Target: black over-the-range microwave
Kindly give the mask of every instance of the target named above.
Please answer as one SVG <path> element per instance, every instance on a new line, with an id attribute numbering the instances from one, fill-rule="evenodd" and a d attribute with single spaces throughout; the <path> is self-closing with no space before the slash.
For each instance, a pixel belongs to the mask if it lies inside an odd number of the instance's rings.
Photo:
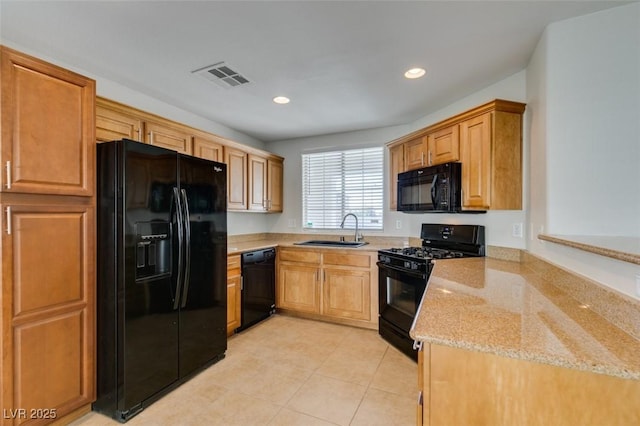
<path id="1" fill-rule="evenodd" d="M 398 174 L 397 191 L 397 210 L 409 213 L 422 213 L 426 212 L 437 213 L 454 213 L 467 212 L 462 210 L 461 163 L 451 162 L 434 166 L 413 170 Z M 469 211 L 475 213 L 480 211 Z"/>

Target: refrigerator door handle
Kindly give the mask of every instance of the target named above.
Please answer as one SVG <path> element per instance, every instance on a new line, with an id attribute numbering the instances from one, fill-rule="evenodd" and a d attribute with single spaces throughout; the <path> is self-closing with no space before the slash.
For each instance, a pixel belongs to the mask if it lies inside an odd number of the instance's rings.
<path id="1" fill-rule="evenodd" d="M 191 247 L 190 211 L 189 211 L 187 195 L 185 189 L 181 189 L 184 217 L 184 228 L 183 226 L 186 241 L 185 242 L 185 274 L 182 298 L 181 308 L 184 308 L 186 305 L 190 280 Z"/>
<path id="2" fill-rule="evenodd" d="M 177 278 L 176 289 L 173 308 L 175 310 L 179 308 L 180 294 L 182 286 L 183 257 L 183 215 L 179 192 L 177 187 L 173 187 L 174 201 L 176 205 L 177 234 L 178 240 L 178 257 Z"/>

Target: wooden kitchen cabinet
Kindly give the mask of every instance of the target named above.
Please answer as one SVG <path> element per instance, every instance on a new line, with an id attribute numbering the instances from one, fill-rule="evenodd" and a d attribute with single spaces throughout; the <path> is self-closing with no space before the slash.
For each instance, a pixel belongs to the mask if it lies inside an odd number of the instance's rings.
<path id="1" fill-rule="evenodd" d="M 98 101 L 96 104 L 96 138 L 97 142 L 104 142 L 116 140 L 127 139 L 134 140 L 142 142 L 144 140 L 143 133 L 143 122 L 140 117 L 129 113 L 127 111 L 105 101 Z"/>
<path id="2" fill-rule="evenodd" d="M 399 144 L 389 148 L 389 162 L 390 166 L 389 173 L 389 185 L 390 195 L 389 204 L 391 210 L 397 210 L 397 188 L 398 174 L 405 171 L 404 160 L 404 144 Z"/>
<path id="3" fill-rule="evenodd" d="M 283 212 L 283 158 L 267 152 L 243 145 L 210 133 L 197 129 L 103 98 L 97 98 L 96 118 L 96 137 L 98 142 L 117 140 L 125 138 L 163 147 L 182 153 L 227 164 L 227 207 L 228 211 Z"/>
<path id="4" fill-rule="evenodd" d="M 423 137 L 418 137 L 404 143 L 404 164 L 405 168 L 404 171 L 414 170 L 426 166 L 425 157 L 427 149 L 425 142 L 423 141 Z"/>
<path id="5" fill-rule="evenodd" d="M 426 136 L 427 142 L 427 164 L 430 166 L 451 162 L 455 162 L 460 159 L 459 140 L 459 125 L 455 125 L 430 133 Z"/>
<path id="6" fill-rule="evenodd" d="M 145 131 L 145 142 L 149 144 L 167 148 L 185 154 L 192 155 L 192 149 L 191 132 L 181 126 L 173 125 L 163 121 L 158 121 L 146 120 L 144 125 Z"/>
<path id="7" fill-rule="evenodd" d="M 235 329 L 239 327 L 241 323 L 241 292 L 242 288 L 241 265 L 241 258 L 240 254 L 228 256 L 227 267 L 227 335 L 230 335 L 234 333 Z"/>
<path id="8" fill-rule="evenodd" d="M 522 114 L 517 112 L 493 110 L 464 121 L 460 125 L 460 148 L 462 167 L 462 203 L 463 209 L 470 210 L 476 209 L 483 210 L 493 209 L 506 210 L 517 210 L 522 209 Z"/>
<path id="9" fill-rule="evenodd" d="M 201 136 L 193 136 L 193 155 L 197 157 L 213 161 L 220 162 L 224 162 L 223 149 L 223 145 L 209 138 Z"/>
<path id="10" fill-rule="evenodd" d="M 12 193 L 50 194 L 89 196 L 94 195 L 95 131 L 95 81 L 7 48 L 1 47 L 1 100 L 2 104 L 1 127 L 1 161 L 2 167 L 0 191 Z"/>
<path id="11" fill-rule="evenodd" d="M 278 257 L 277 288 L 276 293 L 277 297 L 276 306 L 282 309 L 288 309 L 293 311 L 320 314 L 320 268 L 321 256 L 319 252 L 293 249 L 279 249 Z"/>
<path id="12" fill-rule="evenodd" d="M 462 209 L 467 211 L 478 210 L 522 210 L 522 118 L 526 104 L 497 99 L 439 122 L 392 141 L 388 144 L 390 151 L 390 187 L 389 192 L 391 209 L 397 209 L 397 170 L 405 171 L 450 162 L 461 162 Z M 401 146 L 404 151 L 404 166 L 400 168 L 398 158 Z"/>
<path id="13" fill-rule="evenodd" d="M 248 154 L 248 209 L 255 211 L 264 211 L 268 209 L 267 192 L 267 159 L 263 157 L 252 154 Z"/>
<path id="14" fill-rule="evenodd" d="M 367 252 L 354 253 L 341 250 L 321 249 L 309 250 L 293 248 L 280 248 L 278 253 L 277 308 L 291 313 L 307 315 L 311 318 L 325 320 L 368 328 L 377 328 L 377 299 L 372 299 L 372 294 L 377 288 L 377 277 L 375 263 L 375 254 Z"/>
<path id="15" fill-rule="evenodd" d="M 629 401 L 640 401 L 640 381 L 517 359 L 486 353 L 434 344 L 429 345 L 425 343 L 419 358 L 422 386 L 422 422 L 417 424 L 430 426 L 472 424 L 480 426 L 501 425 L 585 425 L 626 425 L 637 424 L 640 419 L 640 408 Z"/>
<path id="16" fill-rule="evenodd" d="M 0 194 L 1 226 L 0 250 L 2 261 L 0 298 L 2 305 L 0 344 L 0 405 L 5 411 L 24 409 L 27 416 L 3 415 L 0 424 L 42 424 L 57 420 L 65 424 L 89 411 L 91 402 L 95 399 L 95 225 L 95 81 L 7 48 L 0 47 L 1 146 L 3 170 Z M 31 409 L 40 410 L 35 412 L 40 418 L 31 418 Z"/>
<path id="17" fill-rule="evenodd" d="M 267 162 L 267 210 L 270 212 L 283 212 L 283 180 L 284 174 L 283 159 L 279 158 L 269 158 Z"/>
<path id="18" fill-rule="evenodd" d="M 225 147 L 224 151 L 225 159 L 227 166 L 227 206 L 228 210 L 238 210 L 243 211 L 248 209 L 247 182 L 248 175 L 247 171 L 248 163 L 248 154 L 240 149 Z"/>
<path id="19" fill-rule="evenodd" d="M 282 159 L 265 158 L 265 157 L 253 154 L 248 154 L 248 209 L 252 211 L 275 212 L 281 212 L 283 207 L 282 199 L 283 187 L 283 163 Z"/>

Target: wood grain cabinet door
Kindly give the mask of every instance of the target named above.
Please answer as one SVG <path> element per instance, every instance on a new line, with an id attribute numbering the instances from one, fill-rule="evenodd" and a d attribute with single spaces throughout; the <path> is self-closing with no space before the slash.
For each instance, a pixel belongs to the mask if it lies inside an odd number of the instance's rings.
<path id="1" fill-rule="evenodd" d="M 462 166 L 462 204 L 464 208 L 488 209 L 490 207 L 491 195 L 491 137 L 492 133 L 491 124 L 492 113 L 487 113 L 460 123 L 460 150 Z"/>
<path id="2" fill-rule="evenodd" d="M 320 298 L 318 281 L 320 271 L 317 267 L 286 264 L 281 264 L 278 271 L 278 297 L 277 306 L 280 308 L 316 314 L 320 313 Z"/>
<path id="3" fill-rule="evenodd" d="M 249 195 L 248 206 L 249 210 L 256 211 L 267 211 L 267 159 L 253 154 L 248 154 L 248 180 L 249 184 L 248 195 Z"/>
<path id="4" fill-rule="evenodd" d="M 193 155 L 197 157 L 213 161 L 224 162 L 223 155 L 223 148 L 222 144 L 217 143 L 208 139 L 198 136 L 193 136 Z"/>
<path id="5" fill-rule="evenodd" d="M 145 129 L 146 135 L 145 142 L 151 145 L 155 145 L 176 151 L 180 153 L 191 155 L 192 151 L 191 134 L 187 131 L 179 127 L 172 127 L 164 123 L 149 121 L 145 121 Z"/>
<path id="6" fill-rule="evenodd" d="M 427 136 L 428 154 L 428 165 L 432 166 L 445 163 L 458 161 L 460 157 L 459 146 L 459 125 L 455 125 L 432 133 Z"/>
<path id="7" fill-rule="evenodd" d="M 15 204 L 2 204 L 2 353 L 2 407 L 30 409 L 55 409 L 57 419 L 95 400 L 95 293 L 95 272 L 94 268 L 95 248 L 95 213 L 92 205 L 23 205 Z M 29 418 L 16 421 L 26 423 Z"/>
<path id="8" fill-rule="evenodd" d="M 426 166 L 425 155 L 426 150 L 427 152 L 427 147 L 426 147 L 422 137 L 420 137 L 413 140 L 409 141 L 404 144 L 404 160 L 405 170 L 412 170 L 420 168 Z"/>
<path id="9" fill-rule="evenodd" d="M 95 81 L 4 47 L 0 49 L 1 62 L 1 144 L 2 184 L 0 190 L 6 192 L 90 196 L 94 195 L 95 133 Z"/>
<path id="10" fill-rule="evenodd" d="M 322 314 L 342 318 L 366 320 L 370 320 L 371 309 L 370 292 L 370 275 L 369 271 L 365 271 L 349 269 L 328 268 L 326 266 L 323 271 L 324 277 L 322 286 L 323 296 L 323 307 Z"/>
<path id="11" fill-rule="evenodd" d="M 267 195 L 268 204 L 267 208 L 269 212 L 283 212 L 283 161 L 269 159 L 267 163 L 267 182 L 268 180 Z"/>
<path id="12" fill-rule="evenodd" d="M 237 149 L 225 147 L 225 161 L 227 165 L 227 206 L 228 210 L 247 210 L 248 206 L 247 195 L 247 153 Z"/>
<path id="13" fill-rule="evenodd" d="M 96 141 L 102 142 L 125 139 L 135 140 L 142 142 L 143 140 L 142 127 L 143 123 L 141 119 L 133 115 L 111 109 L 98 103 L 96 107 Z"/>

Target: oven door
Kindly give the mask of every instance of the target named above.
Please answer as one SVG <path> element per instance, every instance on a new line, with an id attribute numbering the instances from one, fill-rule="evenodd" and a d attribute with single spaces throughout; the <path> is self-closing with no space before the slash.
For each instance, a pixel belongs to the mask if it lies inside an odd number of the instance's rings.
<path id="1" fill-rule="evenodd" d="M 413 348 L 413 341 L 409 335 L 409 332 L 427 284 L 427 274 L 417 271 L 410 271 L 378 262 L 379 272 L 379 333 L 383 338 L 413 359 L 417 359 L 417 353 Z"/>

